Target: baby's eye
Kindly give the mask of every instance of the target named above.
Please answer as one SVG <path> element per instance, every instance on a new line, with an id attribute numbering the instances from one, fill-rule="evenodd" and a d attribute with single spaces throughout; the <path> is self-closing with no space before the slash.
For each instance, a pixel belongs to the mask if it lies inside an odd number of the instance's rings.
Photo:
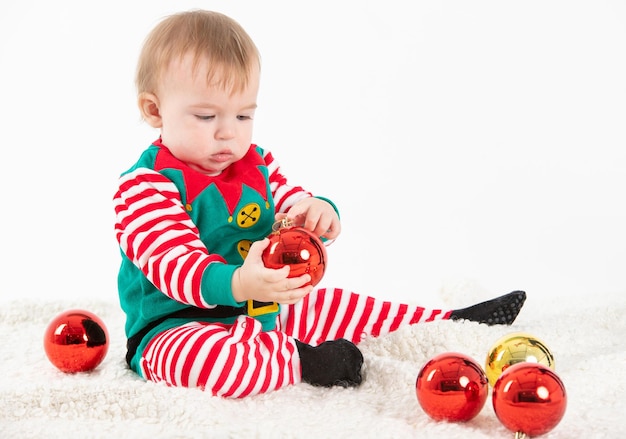
<path id="1" fill-rule="evenodd" d="M 214 119 L 215 116 L 209 115 L 195 115 L 196 118 L 200 120 L 210 120 Z"/>
<path id="2" fill-rule="evenodd" d="M 252 118 L 251 116 L 245 115 L 241 115 L 237 116 L 237 119 L 240 120 L 251 120 Z"/>

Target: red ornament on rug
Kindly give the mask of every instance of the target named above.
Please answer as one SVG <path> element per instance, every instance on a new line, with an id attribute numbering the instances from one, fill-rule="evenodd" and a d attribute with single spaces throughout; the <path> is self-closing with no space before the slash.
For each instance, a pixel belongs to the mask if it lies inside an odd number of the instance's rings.
<path id="1" fill-rule="evenodd" d="M 275 225 L 275 231 L 269 237 L 270 243 L 263 253 L 262 257 L 264 264 L 267 268 L 279 269 L 286 265 L 290 265 L 290 273 L 288 277 L 297 277 L 307 273 L 311 276 L 310 284 L 314 286 L 320 282 L 324 274 L 327 262 L 327 256 L 325 247 L 320 239 L 312 233 L 304 228 L 291 226 L 289 220 L 284 220 Z"/>
<path id="2" fill-rule="evenodd" d="M 88 311 L 78 309 L 74 309 L 60 313 L 51 320 L 45 331 L 44 338 L 44 350 L 51 363 L 61 371 L 67 373 L 85 372 L 96 368 L 104 359 L 108 350 L 108 331 L 102 320 L 94 314 Z"/>
<path id="3" fill-rule="evenodd" d="M 447 352 L 435 356 L 424 365 L 418 375 L 416 383 L 416 390 L 418 401 L 423 410 L 433 419 L 439 421 L 465 422 L 474 418 L 482 409 L 486 401 L 488 393 L 488 381 L 485 373 L 479 364 L 467 355 L 454 352 Z"/>
<path id="4" fill-rule="evenodd" d="M 567 401 L 565 388 L 561 380 L 551 368 L 539 363 L 524 362 L 510 366 L 501 374 L 493 388 L 492 397 L 493 407 L 497 417 L 504 426 L 516 434 L 516 437 L 536 436 L 544 434 L 552 430 L 561 420 L 565 412 Z"/>

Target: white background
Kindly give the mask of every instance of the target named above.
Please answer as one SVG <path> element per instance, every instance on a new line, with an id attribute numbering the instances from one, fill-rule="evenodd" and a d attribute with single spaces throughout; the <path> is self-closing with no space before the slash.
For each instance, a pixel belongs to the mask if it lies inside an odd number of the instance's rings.
<path id="1" fill-rule="evenodd" d="M 254 141 L 273 152 L 291 181 L 334 200 L 341 210 L 344 232 L 329 249 L 329 269 L 323 283 L 385 298 L 430 303 L 445 298 L 445 291 L 469 284 L 486 296 L 524 288 L 535 301 L 546 295 L 568 298 L 575 295 L 598 301 L 601 295 L 626 290 L 626 2 L 617 1 L 313 1 L 190 1 L 10 1 L 0 6 L 0 123 L 2 172 L 0 298 L 55 298 L 117 300 L 116 277 L 120 257 L 114 236 L 112 199 L 118 177 L 159 134 L 142 123 L 136 108 L 133 80 L 136 59 L 145 35 L 165 14 L 198 7 L 222 11 L 239 21 L 254 39 L 263 57 L 261 88 Z"/>

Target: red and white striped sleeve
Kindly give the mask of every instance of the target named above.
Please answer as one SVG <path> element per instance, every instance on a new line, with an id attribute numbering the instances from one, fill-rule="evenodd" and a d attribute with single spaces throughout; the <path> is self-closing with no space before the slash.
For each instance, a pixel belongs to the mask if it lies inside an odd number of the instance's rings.
<path id="1" fill-rule="evenodd" d="M 281 174 L 279 166 L 270 152 L 264 151 L 263 157 L 268 169 L 270 188 L 274 201 L 277 213 L 286 213 L 296 203 L 302 199 L 307 198 L 313 195 L 299 186 L 291 186 L 287 183 L 287 179 Z"/>
<path id="2" fill-rule="evenodd" d="M 212 263 L 226 263 L 221 256 L 209 253 L 199 236 L 199 231 L 186 212 L 176 186 L 164 176 L 148 168 L 139 168 L 122 176 L 119 183 L 119 188 L 114 197 L 114 204 L 116 215 L 115 234 L 122 251 L 160 291 L 176 301 L 202 308 L 213 308 L 218 301 L 212 303 L 205 298 L 202 290 L 204 270 Z M 221 293 L 227 297 L 231 291 Z M 233 301 L 231 293 L 229 300 Z"/>

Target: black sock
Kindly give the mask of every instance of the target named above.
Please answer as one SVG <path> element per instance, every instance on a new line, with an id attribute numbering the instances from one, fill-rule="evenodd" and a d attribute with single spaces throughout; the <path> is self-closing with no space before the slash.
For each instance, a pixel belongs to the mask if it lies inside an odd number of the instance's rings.
<path id="1" fill-rule="evenodd" d="M 490 325 L 501 325 L 499 324 L 509 325 L 513 323 L 521 309 L 526 299 L 526 293 L 523 291 L 514 291 L 510 293 L 463 309 L 451 311 L 450 320 L 457 320 L 461 319 L 473 321 Z"/>
<path id="2" fill-rule="evenodd" d="M 358 386 L 362 381 L 361 369 L 363 362 L 363 356 L 359 349 L 351 342 L 345 339 L 340 339 L 332 341 L 327 341 L 315 347 L 296 340 L 301 362 L 302 381 L 315 386 L 330 387 L 337 385 L 343 387 Z"/>

